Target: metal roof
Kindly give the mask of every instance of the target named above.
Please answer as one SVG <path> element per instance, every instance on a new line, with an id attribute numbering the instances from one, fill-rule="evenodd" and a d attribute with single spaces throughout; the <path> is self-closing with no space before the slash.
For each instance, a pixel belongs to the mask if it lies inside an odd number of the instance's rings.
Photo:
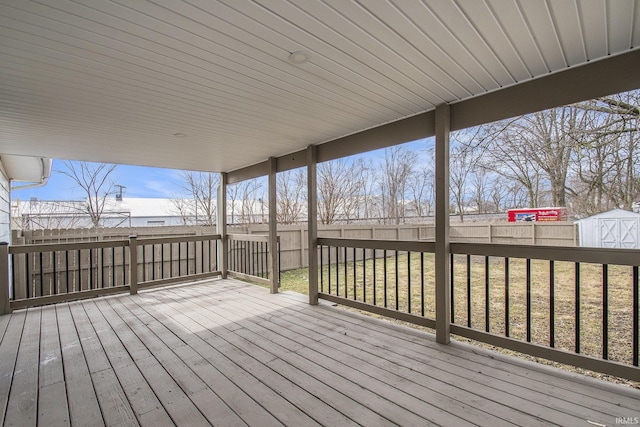
<path id="1" fill-rule="evenodd" d="M 640 43 L 640 0 L 322 0 L 219 0 L 132 0 L 50 0 L 44 1 L 0 0 L 0 153 L 199 170 L 228 171 L 384 124 L 431 110 L 442 103 L 454 103 L 608 57 L 636 50 Z"/>

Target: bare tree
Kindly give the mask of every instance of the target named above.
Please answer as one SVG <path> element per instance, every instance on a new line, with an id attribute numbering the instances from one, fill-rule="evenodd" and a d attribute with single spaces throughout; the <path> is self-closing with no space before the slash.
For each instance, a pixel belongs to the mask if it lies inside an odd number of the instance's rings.
<path id="1" fill-rule="evenodd" d="M 276 214 L 278 223 L 283 224 L 292 224 L 301 220 L 306 204 L 306 172 L 302 169 L 293 170 L 281 172 L 278 177 Z"/>
<path id="2" fill-rule="evenodd" d="M 92 225 L 96 228 L 100 226 L 100 221 L 105 209 L 105 205 L 108 196 L 115 194 L 115 188 L 114 183 L 110 180 L 112 174 L 116 169 L 117 165 L 100 163 L 74 162 L 67 161 L 63 162 L 65 170 L 59 171 L 70 178 L 84 191 L 87 198 L 87 203 L 84 208 L 91 219 Z"/>
<path id="3" fill-rule="evenodd" d="M 636 90 L 578 104 L 587 120 L 582 131 L 582 139 L 575 163 L 574 172 L 577 176 L 572 179 L 570 191 L 576 212 L 587 214 L 597 213 L 615 207 L 632 208 L 633 203 L 639 195 L 640 161 L 640 91 Z"/>
<path id="4" fill-rule="evenodd" d="M 361 202 L 360 198 L 365 176 L 364 163 L 360 158 L 354 161 L 346 159 L 339 159 L 318 164 L 317 172 L 318 214 L 321 224 L 331 224 L 340 221 L 348 221 L 354 217 L 357 217 Z M 366 211 L 366 201 L 364 201 L 364 208 Z"/>
<path id="5" fill-rule="evenodd" d="M 250 179 L 240 184 L 241 203 L 240 222 L 244 224 L 248 224 L 260 222 L 265 222 L 264 213 L 264 206 L 263 202 L 264 198 L 263 192 L 264 188 L 264 182 L 258 179 Z"/>
<path id="6" fill-rule="evenodd" d="M 400 224 L 401 220 L 405 217 L 405 204 L 408 181 L 414 169 L 416 160 L 415 153 L 402 146 L 397 146 L 385 149 L 381 173 L 378 178 L 383 200 L 384 216 L 396 224 Z"/>
<path id="7" fill-rule="evenodd" d="M 430 215 L 433 207 L 435 195 L 435 186 L 434 153 L 432 149 L 427 152 L 427 161 L 423 162 L 421 167 L 415 169 L 410 176 L 407 184 L 409 195 L 411 199 L 411 205 L 417 217 L 425 217 Z"/>
<path id="8" fill-rule="evenodd" d="M 216 221 L 216 194 L 219 183 L 219 174 L 210 172 L 183 171 L 181 174 L 182 181 L 179 185 L 180 192 L 186 196 L 186 198 L 176 198 L 172 200 L 174 206 L 181 216 L 185 224 L 193 224 L 209 226 L 215 225 Z"/>

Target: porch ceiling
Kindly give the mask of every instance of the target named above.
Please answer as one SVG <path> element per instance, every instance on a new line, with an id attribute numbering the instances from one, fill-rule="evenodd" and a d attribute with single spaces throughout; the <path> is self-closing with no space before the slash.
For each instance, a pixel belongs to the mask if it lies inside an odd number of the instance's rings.
<path id="1" fill-rule="evenodd" d="M 523 1 L 519 0 L 328 1 L 245 1 L 227 0 L 149 1 L 49 0 L 41 3 L 23 0 L 0 0 L 0 153 L 200 170 L 229 171 L 386 123 L 434 109 L 437 104 L 456 102 L 640 47 L 640 0 Z M 304 51 L 309 61 L 297 65 L 288 60 L 291 52 Z"/>

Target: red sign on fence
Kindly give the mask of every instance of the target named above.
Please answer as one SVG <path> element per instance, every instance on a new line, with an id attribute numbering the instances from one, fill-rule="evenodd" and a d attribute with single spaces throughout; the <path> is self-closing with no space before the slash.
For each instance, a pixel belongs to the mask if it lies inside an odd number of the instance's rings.
<path id="1" fill-rule="evenodd" d="M 527 222 L 550 221 L 567 221 L 567 209 L 564 207 L 549 207 L 547 208 L 532 208 L 512 209 L 508 210 L 508 222 Z"/>

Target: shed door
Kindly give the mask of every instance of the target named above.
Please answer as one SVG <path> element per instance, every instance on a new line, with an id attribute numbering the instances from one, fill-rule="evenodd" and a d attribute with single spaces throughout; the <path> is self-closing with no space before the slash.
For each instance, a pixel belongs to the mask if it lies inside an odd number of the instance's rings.
<path id="1" fill-rule="evenodd" d="M 620 219 L 620 248 L 633 249 L 638 248 L 638 223 L 636 219 Z"/>
<path id="2" fill-rule="evenodd" d="M 619 247 L 619 234 L 618 219 L 599 219 L 599 229 L 600 241 L 601 247 L 610 248 L 615 248 Z"/>
<path id="3" fill-rule="evenodd" d="M 599 232 L 601 247 L 610 248 L 623 248 L 630 249 L 639 248 L 639 233 L 638 220 L 629 218 L 613 218 L 609 219 L 599 219 Z"/>

